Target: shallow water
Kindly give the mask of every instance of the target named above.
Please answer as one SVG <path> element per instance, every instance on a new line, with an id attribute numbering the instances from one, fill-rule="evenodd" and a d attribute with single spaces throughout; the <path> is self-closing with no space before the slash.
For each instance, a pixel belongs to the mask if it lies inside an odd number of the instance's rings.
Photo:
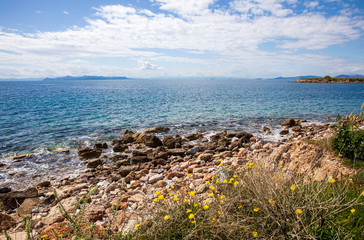
<path id="1" fill-rule="evenodd" d="M 284 118 L 298 118 L 313 121 L 322 121 L 328 116 L 335 118 L 338 113 L 345 115 L 359 112 L 364 100 L 364 84 L 342 84 L 292 83 L 288 80 L 266 79 L 262 80 L 222 79 L 155 79 L 151 80 L 139 79 L 126 79 L 128 80 L 78 81 L 0 82 L 0 146 L 1 162 L 8 165 L 0 171 L 0 183 L 9 178 L 8 173 L 12 171 L 36 174 L 45 169 L 49 175 L 64 163 L 64 168 L 69 167 L 71 173 L 84 167 L 76 158 L 73 150 L 70 154 L 53 153 L 52 149 L 59 148 L 76 149 L 80 146 L 90 145 L 97 141 L 110 141 L 121 136 L 122 129 L 138 130 L 159 125 L 169 126 L 172 130 L 170 134 L 183 134 L 199 131 L 214 131 L 218 130 L 243 131 L 259 134 L 259 129 L 264 125 L 272 126 L 276 131 Z M 7 156 L 28 152 L 36 153 L 34 158 L 22 163 L 14 163 Z"/>

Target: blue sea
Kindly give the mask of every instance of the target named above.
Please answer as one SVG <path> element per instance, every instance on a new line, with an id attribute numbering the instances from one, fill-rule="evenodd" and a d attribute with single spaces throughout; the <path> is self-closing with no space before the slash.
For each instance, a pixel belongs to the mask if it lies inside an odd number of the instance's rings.
<path id="1" fill-rule="evenodd" d="M 286 118 L 305 119 L 311 122 L 322 122 L 329 116 L 335 119 L 338 114 L 347 115 L 352 112 L 359 113 L 364 100 L 364 84 L 346 84 L 294 83 L 286 79 L 261 79 L 257 80 L 233 79 L 124 79 L 122 80 L 108 80 L 56 81 L 0 82 L 0 163 L 6 164 L 0 170 L 0 183 L 12 184 L 11 176 L 26 177 L 31 173 L 48 172 L 56 171 L 61 167 L 74 169 L 83 169 L 83 165 L 76 158 L 75 151 L 78 147 L 85 146 L 101 141 L 109 142 L 116 138 L 120 138 L 122 129 L 130 129 L 136 131 L 155 126 L 167 126 L 171 128 L 170 134 L 178 134 L 182 135 L 198 131 L 208 133 L 219 130 L 238 131 L 246 131 L 259 135 L 261 126 L 270 126 L 277 131 L 281 122 Z M 8 156 L 33 152 L 33 158 L 16 164 Z M 63 148 L 72 149 L 70 154 L 54 153 L 55 148 Z"/>

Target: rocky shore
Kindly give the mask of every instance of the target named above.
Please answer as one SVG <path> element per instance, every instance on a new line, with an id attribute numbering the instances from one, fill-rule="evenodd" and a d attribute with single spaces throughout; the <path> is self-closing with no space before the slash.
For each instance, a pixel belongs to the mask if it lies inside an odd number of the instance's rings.
<path id="1" fill-rule="evenodd" d="M 292 81 L 294 82 L 299 83 L 364 83 L 364 78 L 336 78 L 327 77 L 323 78 L 316 78 L 300 79 L 296 81 Z"/>
<path id="2" fill-rule="evenodd" d="M 80 198 L 86 195 L 92 188 L 99 187 L 91 197 L 86 209 L 84 217 L 86 222 L 94 222 L 98 232 L 106 229 L 109 223 L 113 208 L 117 207 L 117 212 L 112 231 L 130 231 L 150 209 L 157 190 L 167 194 L 171 186 L 182 187 L 187 186 L 195 188 L 197 192 L 202 193 L 207 190 L 204 182 L 220 171 L 223 165 L 244 165 L 247 158 L 255 163 L 285 170 L 296 170 L 313 180 L 321 180 L 329 178 L 339 178 L 353 173 L 355 171 L 344 166 L 339 158 L 318 144 L 313 144 L 314 141 L 321 141 L 330 137 L 333 133 L 334 125 L 330 124 L 302 126 L 303 120 L 288 119 L 282 123 L 282 130 L 279 134 L 288 136 L 285 141 L 275 142 L 269 141 L 244 132 L 233 132 L 220 131 L 211 136 L 205 136 L 201 133 L 190 134 L 183 137 L 176 135 L 167 135 L 162 139 L 153 134 L 163 132 L 168 133 L 169 129 L 164 127 L 157 127 L 145 130 L 144 133 L 135 133 L 126 129 L 120 139 L 115 139 L 111 145 L 104 143 L 98 143 L 91 147 L 78 149 L 79 159 L 85 163 L 88 168 L 87 172 L 74 178 L 67 177 L 59 180 L 39 182 L 36 186 L 22 191 L 16 191 L 6 187 L 0 188 L 0 231 L 7 229 L 12 239 L 26 239 L 26 235 L 22 220 L 26 216 L 30 218 L 33 229 L 33 236 L 46 239 L 55 238 L 52 228 L 64 236 L 69 231 L 67 221 L 60 212 L 54 192 L 56 192 L 65 210 L 71 212 L 77 212 L 77 204 Z M 265 126 L 260 130 L 269 136 L 270 126 Z M 18 160 L 27 156 L 16 156 Z M 0 239 L 7 239 L 2 235 Z"/>

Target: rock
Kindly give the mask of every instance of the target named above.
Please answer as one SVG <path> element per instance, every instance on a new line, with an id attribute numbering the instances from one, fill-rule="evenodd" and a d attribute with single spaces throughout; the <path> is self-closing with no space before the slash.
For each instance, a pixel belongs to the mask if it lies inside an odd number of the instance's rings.
<path id="1" fill-rule="evenodd" d="M 80 149 L 79 148 L 78 153 L 80 158 L 85 159 L 91 159 L 100 157 L 100 156 L 102 152 L 102 150 L 100 149 L 95 149 L 87 147 L 84 148 Z"/>
<path id="2" fill-rule="evenodd" d="M 143 152 L 141 151 L 136 150 L 132 151 L 132 153 L 133 157 L 138 156 L 147 156 L 148 154 L 148 153 L 144 151 Z"/>
<path id="3" fill-rule="evenodd" d="M 148 184 L 153 184 L 163 179 L 164 178 L 163 174 L 157 174 L 153 175 L 150 177 L 148 182 L 150 183 Z"/>
<path id="4" fill-rule="evenodd" d="M 153 135 L 149 134 L 139 134 L 136 140 L 137 143 L 142 143 L 149 147 L 155 147 L 162 146 L 163 144 L 159 138 Z"/>
<path id="5" fill-rule="evenodd" d="M 99 166 L 103 165 L 103 160 L 99 159 L 94 159 L 87 162 L 87 167 L 90 168 L 97 168 Z"/>
<path id="6" fill-rule="evenodd" d="M 201 184 L 197 186 L 196 189 L 196 193 L 199 194 L 206 192 L 208 189 L 208 185 L 204 184 Z"/>
<path id="7" fill-rule="evenodd" d="M 297 125 L 297 126 L 292 127 L 292 131 L 297 132 L 302 132 L 303 130 L 301 125 Z"/>
<path id="8" fill-rule="evenodd" d="M 123 135 L 121 139 L 121 143 L 125 144 L 129 143 L 133 143 L 135 140 L 135 138 L 134 138 L 132 133 L 128 133 L 124 135 Z"/>
<path id="9" fill-rule="evenodd" d="M 94 147 L 94 148 L 103 149 L 107 149 L 108 148 L 108 144 L 105 142 L 101 143 L 96 143 Z"/>
<path id="10" fill-rule="evenodd" d="M 15 209 L 16 208 L 20 205 L 18 204 L 22 204 L 25 199 L 29 198 L 33 198 L 38 197 L 38 190 L 35 188 L 30 188 L 24 191 L 17 191 L 5 193 L 0 194 L 0 206 L 1 204 L 3 210 Z"/>
<path id="11" fill-rule="evenodd" d="M 212 153 L 205 153 L 200 155 L 199 155 L 197 159 L 199 160 L 206 161 L 210 161 L 212 159 L 213 155 Z"/>
<path id="12" fill-rule="evenodd" d="M 46 188 L 50 186 L 51 184 L 51 182 L 49 181 L 43 181 L 39 183 L 38 182 L 37 186 L 40 187 Z"/>
<path id="13" fill-rule="evenodd" d="M 266 131 L 270 131 L 271 129 L 271 128 L 267 126 L 263 126 L 261 129 L 261 131 L 266 132 Z"/>
<path id="14" fill-rule="evenodd" d="M 1 231 L 5 230 L 12 226 L 16 224 L 16 221 L 10 216 L 6 214 L 0 213 L 0 231 Z"/>
<path id="15" fill-rule="evenodd" d="M 32 213 L 32 210 L 39 205 L 42 201 L 38 198 L 28 198 L 30 199 L 25 199 L 24 201 L 17 210 L 17 212 L 20 217 L 24 217 Z"/>
<path id="16" fill-rule="evenodd" d="M 0 195 L 2 193 L 6 193 L 11 192 L 11 188 L 7 187 L 1 187 L 0 190 Z"/>
<path id="17" fill-rule="evenodd" d="M 199 153 L 200 149 L 199 146 L 195 146 L 191 148 L 185 153 L 188 155 L 195 155 L 198 151 Z"/>
<path id="18" fill-rule="evenodd" d="M 120 189 L 121 188 L 121 184 L 117 183 L 118 182 L 114 182 L 112 183 L 105 189 L 105 193 L 111 193 L 109 192 L 113 191 L 117 189 Z"/>
<path id="19" fill-rule="evenodd" d="M 115 163 L 116 167 L 119 168 L 122 166 L 127 166 L 131 164 L 130 160 L 126 159 L 122 160 L 120 160 Z"/>
<path id="20" fill-rule="evenodd" d="M 131 164 L 135 164 L 147 162 L 151 161 L 151 159 L 149 157 L 145 156 L 134 156 L 136 157 L 132 157 L 130 160 Z"/>
<path id="21" fill-rule="evenodd" d="M 51 208 L 48 214 L 44 220 L 43 223 L 47 225 L 54 224 L 52 223 L 63 221 L 64 218 L 60 212 L 58 204 L 57 205 Z M 78 201 L 77 197 L 74 196 L 69 198 L 64 199 L 60 202 L 65 210 L 66 211 L 69 213 L 71 213 L 75 212 Z"/>
<path id="22" fill-rule="evenodd" d="M 145 194 L 139 193 L 137 193 L 135 194 L 130 197 L 129 197 L 128 201 L 133 202 L 140 202 L 146 199 L 146 198 Z"/>
<path id="23" fill-rule="evenodd" d="M 289 130 L 285 129 L 283 129 L 280 133 L 280 135 L 285 135 L 289 134 Z"/>
<path id="24" fill-rule="evenodd" d="M 282 126 L 291 127 L 295 126 L 296 124 L 295 120 L 293 119 L 286 119 L 282 124 Z"/>
<path id="25" fill-rule="evenodd" d="M 120 160 L 127 159 L 128 157 L 128 155 L 122 154 L 119 154 L 115 155 L 109 158 L 111 161 L 115 162 Z"/>
<path id="26" fill-rule="evenodd" d="M 134 189 L 142 186 L 140 181 L 138 180 L 134 181 L 131 181 L 129 188 Z"/>
<path id="27" fill-rule="evenodd" d="M 124 152 L 127 148 L 128 150 L 128 147 L 122 144 L 118 144 L 114 146 L 113 149 L 114 152 Z"/>
<path id="28" fill-rule="evenodd" d="M 173 149 L 169 149 L 167 153 L 169 154 L 167 155 L 174 156 L 184 156 L 185 154 L 185 150 L 181 148 L 177 148 Z"/>
<path id="29" fill-rule="evenodd" d="M 22 161 L 28 158 L 31 158 L 32 156 L 32 154 L 21 154 L 23 155 L 19 155 L 10 157 L 12 159 L 16 161 Z"/>
<path id="30" fill-rule="evenodd" d="M 88 205 L 85 211 L 85 218 L 86 220 L 94 222 L 98 220 L 102 219 L 105 214 L 105 206 L 93 205 Z"/>
<path id="31" fill-rule="evenodd" d="M 144 133 L 161 133 L 170 131 L 170 128 L 161 126 L 158 126 L 154 127 L 144 130 Z"/>
<path id="32" fill-rule="evenodd" d="M 126 177 L 130 172 L 138 170 L 138 166 L 123 166 L 119 168 L 119 171 L 118 171 L 121 176 L 122 177 Z"/>
<path id="33" fill-rule="evenodd" d="M 10 239 L 21 240 L 27 240 L 27 233 L 24 231 L 20 232 L 10 233 L 8 233 L 10 237 Z M 0 236 L 0 240 L 6 240 L 8 239 L 4 236 Z"/>
<path id="34" fill-rule="evenodd" d="M 163 180 L 161 180 L 154 184 L 154 187 L 159 188 L 165 188 L 163 187 L 167 186 L 167 182 Z"/>
<path id="35" fill-rule="evenodd" d="M 180 139 L 177 139 L 172 136 L 166 136 L 163 140 L 162 142 L 164 146 L 165 146 L 170 149 L 176 148 L 176 145 L 181 145 L 181 143 Z"/>
<path id="36" fill-rule="evenodd" d="M 190 134 L 185 136 L 184 139 L 186 139 L 188 141 L 193 141 L 198 139 L 204 136 L 201 134 L 197 134 L 197 133 L 195 134 Z"/>
<path id="37" fill-rule="evenodd" d="M 256 150 L 261 149 L 263 148 L 263 144 L 262 141 L 257 141 L 259 142 L 254 143 L 251 147 L 252 150 Z"/>
<path id="38" fill-rule="evenodd" d="M 164 165 L 168 163 L 167 162 L 165 159 L 161 158 L 156 158 L 158 159 L 154 159 L 151 161 L 154 166 L 160 165 Z"/>
<path id="39" fill-rule="evenodd" d="M 173 172 L 168 173 L 167 176 L 168 179 L 171 179 L 175 177 L 181 178 L 182 177 L 186 175 L 182 172 L 173 171 Z"/>

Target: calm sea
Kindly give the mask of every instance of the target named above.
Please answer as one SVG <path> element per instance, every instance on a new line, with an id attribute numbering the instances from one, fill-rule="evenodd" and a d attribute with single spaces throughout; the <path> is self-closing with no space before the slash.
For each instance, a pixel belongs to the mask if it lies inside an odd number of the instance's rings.
<path id="1" fill-rule="evenodd" d="M 79 146 L 89 145 L 97 141 L 109 141 L 120 136 L 123 129 L 140 130 L 144 128 L 161 125 L 171 127 L 171 134 L 183 134 L 199 131 L 214 131 L 218 130 L 243 131 L 259 134 L 259 129 L 264 125 L 269 125 L 276 129 L 284 118 L 297 118 L 320 122 L 329 116 L 335 118 L 338 113 L 346 115 L 352 112 L 359 113 L 361 106 L 364 102 L 364 84 L 338 84 L 292 83 L 288 80 L 267 79 L 262 80 L 222 79 L 148 79 L 126 79 L 128 80 L 77 81 L 0 82 L 0 163 L 7 164 L 8 169 L 0 176 L 0 182 L 7 177 L 3 174 L 10 171 L 9 166 L 17 171 L 29 168 L 28 163 L 15 164 L 10 162 L 8 155 L 33 152 L 37 157 L 32 160 L 33 168 L 43 167 L 52 168 L 50 162 L 56 168 L 59 158 L 52 153 L 52 149 L 59 148 L 75 149 Z M 74 158 L 70 156 L 63 161 Z"/>

